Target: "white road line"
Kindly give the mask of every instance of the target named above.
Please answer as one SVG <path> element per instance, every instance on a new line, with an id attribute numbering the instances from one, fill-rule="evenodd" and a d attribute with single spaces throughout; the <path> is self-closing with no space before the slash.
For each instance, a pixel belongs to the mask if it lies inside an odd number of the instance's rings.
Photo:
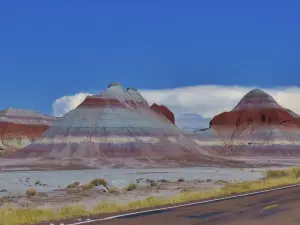
<path id="1" fill-rule="evenodd" d="M 233 196 L 226 197 L 215 199 L 203 201 L 196 202 L 190 203 L 161 208 L 154 209 L 136 212 L 131 213 L 127 213 L 109 217 L 98 219 L 89 220 L 85 221 L 66 224 L 64 225 L 77 225 L 86 224 L 94 222 L 109 220 L 134 215 L 145 214 L 143 213 L 154 212 L 164 210 L 179 208 L 189 206 L 197 205 L 215 202 L 239 198 L 249 196 L 266 193 L 274 191 L 282 190 L 294 187 L 300 186 L 300 184 L 296 184 L 294 185 L 293 185 L 277 188 L 266 190 L 249 193 Z"/>

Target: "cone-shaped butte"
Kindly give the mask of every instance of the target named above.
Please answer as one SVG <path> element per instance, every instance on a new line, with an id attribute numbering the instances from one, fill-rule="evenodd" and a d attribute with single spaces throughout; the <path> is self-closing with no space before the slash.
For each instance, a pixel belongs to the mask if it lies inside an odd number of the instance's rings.
<path id="1" fill-rule="evenodd" d="M 239 147 L 238 149 L 244 148 L 251 149 L 252 153 L 254 152 L 253 148 L 260 149 L 264 146 L 264 151 L 260 151 L 259 154 L 264 154 L 269 151 L 265 148 L 272 149 L 271 153 L 279 153 L 277 152 L 284 153 L 280 150 L 289 149 L 289 153 L 287 154 L 292 154 L 290 151 L 294 149 L 298 144 L 300 140 L 299 129 L 299 119 L 297 114 L 280 106 L 274 99 L 273 97 L 263 91 L 258 89 L 254 89 L 247 93 L 234 108 L 231 112 L 224 112 L 214 117 L 210 122 L 210 127 L 217 132 L 220 137 L 224 142 L 224 145 L 231 149 Z M 278 149 L 274 152 L 274 148 Z"/>
<path id="2" fill-rule="evenodd" d="M 276 108 L 281 108 L 277 103 L 274 98 L 265 92 L 259 89 L 253 89 L 245 95 L 235 107 L 232 111 L 236 111 L 246 109 L 252 109 L 269 108 L 267 109 Z"/>
<path id="3" fill-rule="evenodd" d="M 126 164 L 130 162 L 143 161 L 161 161 L 168 160 L 176 162 L 180 161 L 187 162 L 196 162 L 200 163 L 206 160 L 201 153 L 202 149 L 192 141 L 186 137 L 178 128 L 162 115 L 155 112 L 150 108 L 147 102 L 136 89 L 131 88 L 124 90 L 120 84 L 111 84 L 105 91 L 97 95 L 89 96 L 76 108 L 68 113 L 58 120 L 45 132 L 41 138 L 25 148 L 18 151 L 18 156 L 27 157 L 34 157 L 69 158 L 76 159 L 91 158 L 103 160 L 103 163 L 118 160 Z"/>
<path id="4" fill-rule="evenodd" d="M 215 128 L 219 126 L 230 126 L 241 127 L 255 124 L 266 125 L 282 125 L 294 127 L 298 127 L 298 126 L 295 120 L 295 115 L 290 114 L 293 113 L 282 107 L 275 101 L 273 97 L 266 93 L 258 89 L 254 89 L 246 94 L 234 108 L 231 112 L 224 112 L 216 116 L 212 119 L 210 123 L 211 127 Z"/>
<path id="5" fill-rule="evenodd" d="M 38 138 L 42 135 L 44 131 L 48 129 L 51 125 L 54 122 L 55 118 L 45 115 L 29 110 L 16 109 L 12 108 L 10 108 L 0 111 L 0 151 L 10 151 L 18 149 L 30 144 L 34 140 Z"/>

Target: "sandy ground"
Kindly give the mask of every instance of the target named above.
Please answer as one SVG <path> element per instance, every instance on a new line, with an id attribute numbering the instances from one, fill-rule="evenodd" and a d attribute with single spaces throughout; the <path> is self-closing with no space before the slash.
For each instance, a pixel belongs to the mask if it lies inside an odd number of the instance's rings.
<path id="1" fill-rule="evenodd" d="M 300 164 L 300 158 L 296 157 L 271 157 L 263 156 L 261 157 L 228 157 L 229 158 L 233 160 L 238 161 L 246 162 L 253 165 L 261 165 L 272 164 L 278 166 L 299 166 Z M 226 157 L 224 157 L 224 158 L 228 158 Z"/>
<path id="2" fill-rule="evenodd" d="M 149 161 L 145 162 L 134 159 L 126 159 L 126 163 L 124 163 L 124 159 L 116 159 L 113 161 L 108 162 L 97 159 L 67 159 L 69 158 L 59 160 L 55 159 L 46 159 L 34 158 L 22 159 L 0 158 L 0 171 L 2 172 L 15 170 L 20 171 L 24 171 L 28 170 L 33 171 L 64 170 L 77 170 L 107 168 L 132 168 L 139 169 L 150 168 L 154 168 L 197 167 L 204 167 L 206 166 L 218 168 L 239 168 L 262 167 L 279 166 L 283 161 L 277 161 L 272 158 L 262 160 L 256 157 L 223 157 L 221 156 L 214 159 L 214 161 L 210 161 L 195 163 L 190 163 L 180 164 L 176 162 L 170 161 Z M 300 160 L 295 164 L 300 164 Z"/>
<path id="3" fill-rule="evenodd" d="M 144 179 L 139 181 L 135 190 L 128 191 L 124 188 L 116 189 L 116 192 L 112 193 L 100 191 L 96 189 L 82 191 L 77 189 L 59 189 L 47 192 L 39 192 L 36 196 L 28 198 L 25 194 L 16 196 L 6 196 L 1 198 L 0 203 L 0 208 L 13 207 L 18 207 L 16 208 L 35 206 L 41 208 L 56 208 L 80 202 L 88 208 L 92 208 L 102 201 L 114 203 L 124 203 L 138 200 L 142 200 L 148 197 L 167 197 L 185 191 L 197 191 L 221 187 L 227 182 L 225 181 L 213 181 L 209 179 L 205 180 L 198 180 L 178 182 L 178 181 L 157 182 L 157 186 L 152 186 Z"/>
<path id="4" fill-rule="evenodd" d="M 80 203 L 89 208 L 96 206 L 100 201 L 115 203 L 125 203 L 145 199 L 148 197 L 166 197 L 186 191 L 198 191 L 220 187 L 228 182 L 245 180 L 258 179 L 262 178 L 264 169 L 234 169 L 222 168 L 218 169 L 214 168 L 197 168 L 191 169 L 185 168 L 183 169 L 173 169 L 175 172 L 170 171 L 166 172 L 150 172 L 150 173 L 135 171 L 131 174 L 131 170 L 118 169 L 103 171 L 102 169 L 93 171 L 89 170 L 77 171 L 54 171 L 34 172 L 29 179 L 30 172 L 19 172 L 17 171 L 2 173 L 2 182 L 9 182 L 12 178 L 16 180 L 10 187 L 14 188 L 20 184 L 17 184 L 21 173 L 23 173 L 23 178 L 31 180 L 31 185 L 27 187 L 21 192 L 16 193 L 5 190 L 0 187 L 0 208 L 15 207 L 19 208 L 26 207 L 51 208 L 58 208 L 76 203 Z M 137 185 L 136 189 L 129 191 L 126 188 L 128 183 L 124 186 L 119 186 L 113 193 L 100 191 L 96 188 L 91 190 L 73 189 L 67 189 L 66 186 L 76 180 L 60 185 L 61 176 L 71 179 L 69 175 L 88 176 L 89 180 L 81 181 L 86 184 L 93 179 L 99 177 L 107 178 L 119 180 L 119 177 Z M 31 186 L 37 190 L 37 195 L 29 198 L 25 195 L 25 190 Z M 37 178 L 33 175 L 39 175 L 42 179 L 40 184 L 36 184 Z M 151 186 L 148 178 L 156 181 L 157 185 Z M 47 181 L 57 185 L 51 186 L 48 190 L 46 186 Z M 183 182 L 177 181 L 181 177 L 187 179 Z M 110 188 L 113 188 L 114 183 L 109 180 Z M 167 175 L 170 178 L 166 178 L 167 182 L 162 181 Z M 114 177 L 117 173 L 118 177 Z M 22 180 L 22 184 L 24 184 L 24 180 Z M 129 179 L 129 176 L 134 178 Z"/>
<path id="5" fill-rule="evenodd" d="M 102 192 L 96 189 L 82 191 L 82 190 L 67 189 L 63 187 L 59 187 L 55 190 L 45 191 L 38 191 L 37 195 L 29 198 L 24 194 L 3 195 L 0 198 L 0 208 L 13 207 L 26 207 L 33 206 L 41 208 L 56 208 L 76 203 L 80 203 L 84 205 L 88 208 L 92 208 L 102 201 L 116 203 L 125 203 L 144 199 L 148 197 L 167 197 L 185 191 L 197 191 L 221 187 L 229 180 L 212 180 L 208 179 L 202 180 L 191 180 L 180 182 L 173 180 L 166 182 L 157 182 L 158 186 L 151 186 L 145 179 L 137 183 L 137 189 L 128 191 L 124 188 L 119 188 L 115 193 L 108 193 Z M 103 164 L 95 160 L 93 161 L 79 162 L 73 161 L 72 163 L 59 161 L 47 160 L 41 161 L 38 159 L 28 159 L 24 160 L 16 159 L 8 159 L 0 158 L 0 169 L 1 173 L 8 172 L 12 170 L 24 171 L 55 170 L 83 170 L 100 167 L 100 169 L 111 167 L 111 166 Z M 224 157 L 228 164 L 210 164 L 211 167 L 245 168 L 246 167 L 251 168 L 277 166 L 275 167 L 296 165 L 300 165 L 300 159 L 291 158 L 243 157 Z M 145 165 L 132 161 L 131 164 L 133 168 L 148 168 Z M 121 162 L 113 164 L 112 168 L 119 168 L 123 166 Z M 170 167 L 170 164 L 160 164 L 159 168 Z M 0 186 L 0 197 L 2 192 L 10 193 L 9 190 L 2 190 Z M 158 168 L 157 164 L 153 163 L 149 168 Z M 204 171 L 199 170 L 200 173 Z M 209 174 L 211 177 L 213 174 Z"/>

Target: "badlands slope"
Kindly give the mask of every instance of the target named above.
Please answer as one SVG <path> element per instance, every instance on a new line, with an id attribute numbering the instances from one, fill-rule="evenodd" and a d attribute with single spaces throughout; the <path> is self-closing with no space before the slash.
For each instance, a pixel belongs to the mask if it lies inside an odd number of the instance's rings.
<path id="1" fill-rule="evenodd" d="M 16 150 L 17 149 L 22 148 L 28 145 L 33 141 L 41 136 L 44 131 L 49 128 L 49 127 L 55 119 L 55 118 L 45 115 L 29 110 L 25 110 L 9 108 L 4 110 L 0 111 L 0 152 Z"/>
<path id="2" fill-rule="evenodd" d="M 167 107 L 157 106 L 151 108 L 139 92 L 134 89 L 128 89 L 124 90 L 120 84 L 111 84 L 105 91 L 100 94 L 87 97 L 78 107 L 71 111 L 61 118 L 56 120 L 50 128 L 37 140 L 28 146 L 11 155 L 11 157 L 20 158 L 36 158 L 82 162 L 89 165 L 110 165 L 126 167 L 134 167 L 138 165 L 158 165 L 162 166 L 179 165 L 189 165 L 193 164 L 202 165 L 212 165 L 217 163 L 222 164 L 224 160 L 221 160 L 211 157 L 209 153 L 200 147 L 193 141 L 185 136 L 179 128 L 174 125 L 174 115 Z M 164 109 L 159 113 L 157 109 Z"/>
<path id="3" fill-rule="evenodd" d="M 299 115 L 281 106 L 275 101 L 273 97 L 263 91 L 258 89 L 254 89 L 245 95 L 235 107 L 233 110 L 216 115 L 210 122 L 210 128 L 206 130 L 195 133 L 193 139 L 201 146 L 209 146 L 209 148 L 216 150 L 218 154 L 233 155 L 262 156 L 266 155 L 273 156 L 291 156 L 300 155 L 299 146 L 300 148 L 300 140 Z"/>

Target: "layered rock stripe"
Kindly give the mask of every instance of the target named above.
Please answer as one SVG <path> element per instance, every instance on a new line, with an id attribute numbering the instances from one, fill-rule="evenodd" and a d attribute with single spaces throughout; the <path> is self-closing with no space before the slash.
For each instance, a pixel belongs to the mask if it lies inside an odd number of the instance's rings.
<path id="1" fill-rule="evenodd" d="M 235 107 L 231 111 L 222 113 L 214 117 L 210 122 L 210 129 L 203 132 L 199 132 L 198 135 L 193 137 L 198 144 L 203 145 L 207 145 L 222 146 L 231 150 L 238 147 L 239 151 L 235 153 L 239 153 L 244 152 L 241 150 L 250 150 L 248 154 L 281 154 L 286 155 L 299 154 L 297 150 L 300 143 L 299 115 L 288 109 L 285 109 L 276 102 L 273 97 L 263 91 L 258 89 L 254 89 L 245 95 Z M 202 138 L 207 141 L 201 141 Z"/>
<path id="2" fill-rule="evenodd" d="M 10 108 L 0 111 L 0 150 L 12 150 L 22 148 L 27 145 L 28 145 L 34 140 L 40 137 L 44 131 L 48 129 L 54 121 L 56 119 L 50 116 L 42 114 L 29 110 L 14 109 Z"/>
<path id="3" fill-rule="evenodd" d="M 158 159 L 171 159 L 187 161 L 196 161 L 205 157 L 200 153 L 207 153 L 190 139 L 185 136 L 182 131 L 171 122 L 173 113 L 170 118 L 170 110 L 165 107 L 155 106 L 157 108 L 164 108 L 163 113 L 158 113 L 158 110 L 153 110 L 137 90 L 131 88 L 124 90 L 120 84 L 112 84 L 103 92 L 97 95 L 89 96 L 76 108 L 58 120 L 45 132 L 41 138 L 19 152 L 25 156 L 56 157 L 71 157 L 75 158 L 90 157 L 102 158 L 125 157 L 129 157 L 141 159 L 149 159 L 153 160 Z"/>

